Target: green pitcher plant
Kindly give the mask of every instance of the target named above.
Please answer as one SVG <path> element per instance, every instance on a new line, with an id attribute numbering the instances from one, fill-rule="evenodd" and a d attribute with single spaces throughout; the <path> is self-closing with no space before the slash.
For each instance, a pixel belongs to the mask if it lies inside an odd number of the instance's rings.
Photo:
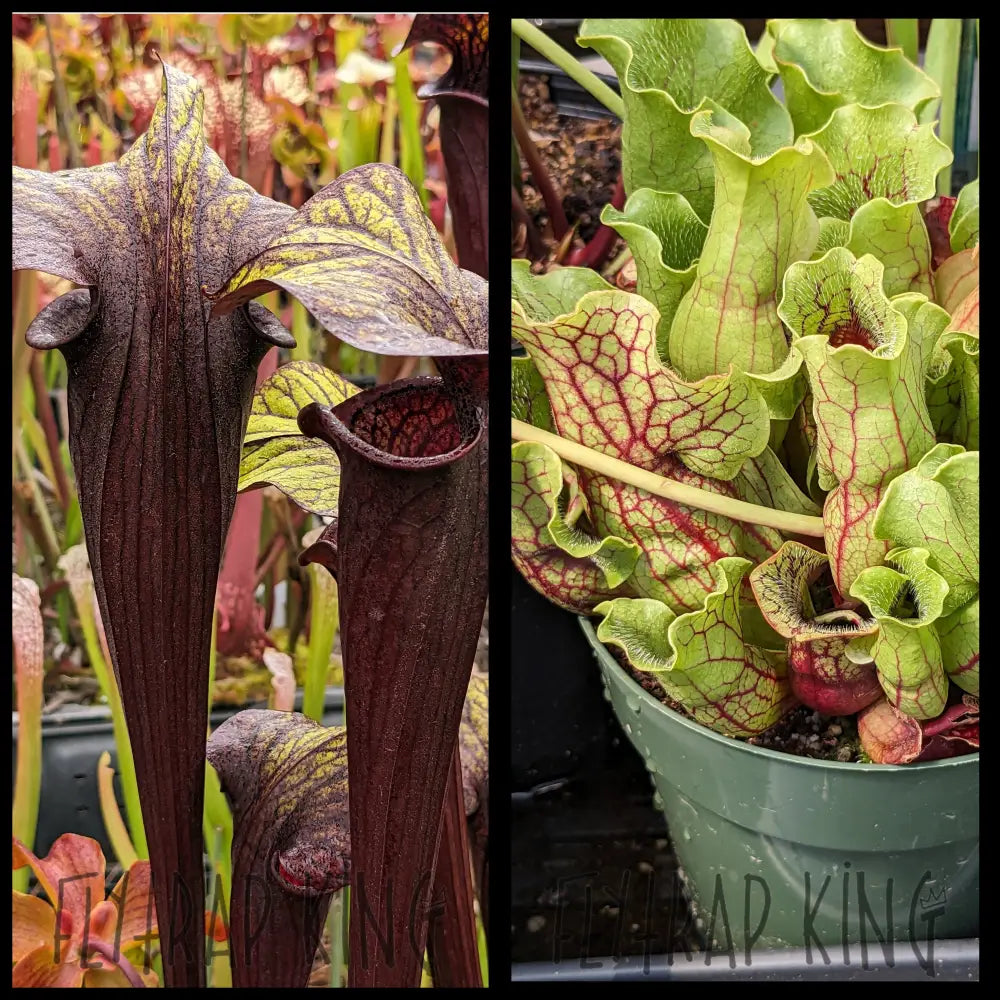
<path id="1" fill-rule="evenodd" d="M 515 565 L 534 588 L 564 608 L 597 618 L 597 638 L 618 648 L 632 670 L 652 675 L 671 704 L 710 729 L 736 738 L 756 737 L 801 703 L 826 715 L 858 715 L 863 750 L 875 761 L 899 764 L 978 749 L 979 397 L 978 180 L 954 198 L 936 197 L 937 177 L 953 158 L 935 130 L 940 98 L 938 84 L 901 53 L 867 43 L 851 21 L 770 20 L 755 51 L 738 23 L 721 19 L 600 19 L 586 19 L 577 41 L 610 61 L 622 86 L 620 100 L 593 83 L 588 89 L 621 116 L 625 208 L 605 207 L 601 219 L 624 239 L 635 261 L 635 291 L 612 286 L 594 271 L 568 267 L 535 276 L 525 260 L 512 261 L 512 334 L 525 351 L 512 359 L 512 554 Z"/>

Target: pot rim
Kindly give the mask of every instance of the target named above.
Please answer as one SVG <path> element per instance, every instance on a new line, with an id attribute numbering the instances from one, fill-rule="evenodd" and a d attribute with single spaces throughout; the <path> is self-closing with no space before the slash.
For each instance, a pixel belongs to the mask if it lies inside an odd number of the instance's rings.
<path id="1" fill-rule="evenodd" d="M 748 744 L 741 740 L 725 736 L 687 718 L 660 702 L 631 678 L 598 638 L 593 624 L 584 616 L 577 616 L 580 626 L 603 668 L 615 670 L 630 692 L 671 722 L 698 734 L 706 739 L 734 752 L 747 753 L 769 761 L 819 770 L 830 770 L 870 774 L 920 773 L 979 764 L 979 752 L 938 760 L 901 765 L 875 764 L 823 760 L 799 756 Z"/>

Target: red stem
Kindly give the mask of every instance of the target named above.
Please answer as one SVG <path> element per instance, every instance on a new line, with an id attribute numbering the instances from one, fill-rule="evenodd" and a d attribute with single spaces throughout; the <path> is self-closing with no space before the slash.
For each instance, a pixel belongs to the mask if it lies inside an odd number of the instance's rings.
<path id="1" fill-rule="evenodd" d="M 541 194 L 547 210 L 556 241 L 561 240 L 570 228 L 563 207 L 561 197 L 557 190 L 531 137 L 516 95 L 512 93 L 512 128 L 519 147 L 526 160 L 530 172 Z"/>
<path id="2" fill-rule="evenodd" d="M 578 266 L 599 269 L 608 257 L 618 235 L 614 229 L 602 224 L 585 246 L 573 252 L 567 262 L 567 266 Z M 623 208 L 625 201 L 623 178 L 620 174 L 611 201 L 612 206 L 619 210 Z"/>
<path id="3" fill-rule="evenodd" d="M 515 223 L 524 225 L 528 242 L 528 248 L 533 259 L 542 259 L 545 255 L 544 245 L 538 232 L 513 184 L 511 184 L 511 194 L 512 216 Z"/>
<path id="4" fill-rule="evenodd" d="M 255 490 L 238 496 L 228 534 L 222 566 L 220 571 L 216 600 L 225 610 L 225 628 L 220 628 L 217 638 L 219 655 L 230 657 L 248 656 L 258 659 L 266 642 L 262 610 L 256 601 L 255 594 L 258 581 L 257 556 L 260 544 L 261 523 L 263 508 L 263 492 Z M 271 349 L 260 364 L 257 376 L 257 387 L 277 369 L 277 349 Z"/>
<path id="5" fill-rule="evenodd" d="M 284 534 L 279 531 L 272 536 L 264 556 L 258 564 L 255 575 L 254 586 L 254 591 L 265 578 L 284 549 L 286 544 L 286 539 Z"/>

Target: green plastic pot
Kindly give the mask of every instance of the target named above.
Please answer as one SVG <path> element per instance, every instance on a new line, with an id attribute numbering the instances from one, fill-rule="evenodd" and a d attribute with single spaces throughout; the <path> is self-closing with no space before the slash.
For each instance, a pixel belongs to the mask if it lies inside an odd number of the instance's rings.
<path id="1" fill-rule="evenodd" d="M 751 948 L 806 947 L 816 962 L 860 963 L 863 942 L 869 950 L 904 949 L 925 957 L 933 939 L 977 937 L 979 926 L 979 754 L 904 766 L 866 765 L 815 760 L 758 748 L 712 732 L 666 707 L 635 683 L 597 638 L 593 626 L 583 618 L 580 622 L 599 662 L 609 700 L 630 741 L 643 756 L 654 781 L 656 805 L 664 812 L 700 930 L 715 950 L 746 954 L 740 961 L 752 961 Z"/>

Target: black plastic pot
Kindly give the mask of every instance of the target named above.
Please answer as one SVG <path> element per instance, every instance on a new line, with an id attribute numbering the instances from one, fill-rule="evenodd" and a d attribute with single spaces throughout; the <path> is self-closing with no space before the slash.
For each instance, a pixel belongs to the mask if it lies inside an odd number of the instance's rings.
<path id="1" fill-rule="evenodd" d="M 513 577 L 511 611 L 512 769 L 512 791 L 523 794 L 538 786 L 565 780 L 593 766 L 606 755 L 609 740 L 608 713 L 602 700 L 600 677 L 590 666 L 590 650 L 573 616 L 540 596 L 516 572 Z"/>
<path id="2" fill-rule="evenodd" d="M 70 706 L 43 717 L 41 790 L 35 850 L 39 856 L 44 856 L 58 837 L 69 832 L 91 837 L 100 843 L 107 857 L 114 856 L 101 817 L 97 780 L 97 761 L 104 751 L 110 751 L 113 767 L 117 764 L 110 710 L 104 707 Z M 343 688 L 327 688 L 323 721 L 326 726 L 343 725 Z M 213 729 L 244 708 L 266 708 L 263 702 L 213 711 L 209 720 Z M 12 774 L 16 772 L 18 715 L 12 712 Z M 119 809 L 125 809 L 117 775 L 115 781 Z M 295 709 L 301 711 L 302 695 L 300 690 L 296 695 Z"/>
<path id="3" fill-rule="evenodd" d="M 519 70 L 520 74 L 541 75 L 548 77 L 550 99 L 556 106 L 560 114 L 589 119 L 618 119 L 578 83 L 566 75 L 561 69 L 546 61 L 537 58 L 524 58 L 519 61 Z M 620 86 L 616 74 L 596 73 L 596 75 L 614 91 L 620 94 Z"/>

